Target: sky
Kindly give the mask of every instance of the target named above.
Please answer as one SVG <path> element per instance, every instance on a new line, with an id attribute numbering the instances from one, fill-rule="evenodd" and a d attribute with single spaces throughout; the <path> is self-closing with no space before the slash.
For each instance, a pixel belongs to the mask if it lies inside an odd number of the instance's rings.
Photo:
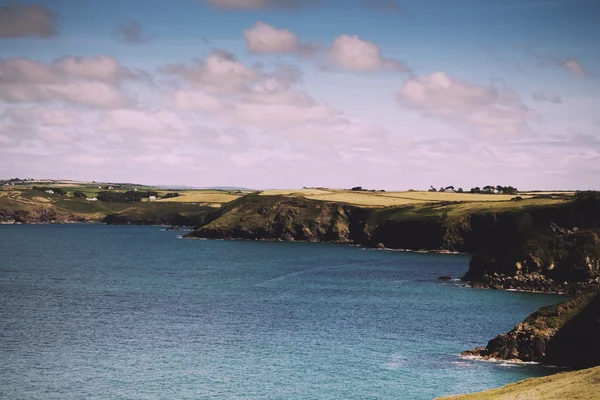
<path id="1" fill-rule="evenodd" d="M 465 187 L 505 184 L 528 190 L 600 189 L 600 0 L 289 0 L 68 0 L 0 2 L 0 178 L 68 179 L 202 187 L 233 186 L 261 189 L 315 187 L 403 190 L 445 186 Z"/>

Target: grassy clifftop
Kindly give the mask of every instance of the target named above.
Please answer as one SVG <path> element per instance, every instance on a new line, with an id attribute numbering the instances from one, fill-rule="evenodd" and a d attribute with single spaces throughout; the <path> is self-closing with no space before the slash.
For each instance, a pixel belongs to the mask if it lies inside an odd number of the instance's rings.
<path id="1" fill-rule="evenodd" d="M 594 400 L 600 398 L 600 366 L 588 369 L 570 372 L 565 372 L 545 377 L 528 379 L 499 388 L 478 393 L 446 397 L 439 399 L 448 400 L 562 400 L 568 399 L 587 400 Z"/>
<path id="2" fill-rule="evenodd" d="M 74 191 L 80 187 L 67 188 L 66 194 L 48 193 L 44 191 L 23 187 L 0 190 L 0 222 L 9 223 L 50 223 L 73 222 L 100 222 L 130 224 L 173 224 L 200 225 L 203 221 L 203 217 L 213 211 L 214 207 L 204 203 L 172 202 L 156 202 L 144 201 L 125 203 L 113 202 L 91 201 L 73 195 Z M 92 189 L 86 188 L 90 197 L 96 194 Z"/>

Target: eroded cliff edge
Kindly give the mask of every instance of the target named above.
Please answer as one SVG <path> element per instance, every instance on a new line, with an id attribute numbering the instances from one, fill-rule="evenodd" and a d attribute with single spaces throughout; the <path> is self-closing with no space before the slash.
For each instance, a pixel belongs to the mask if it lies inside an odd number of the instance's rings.
<path id="1" fill-rule="evenodd" d="M 532 362 L 576 368 L 585 368 L 600 365 L 600 287 L 593 287 L 586 292 L 564 302 L 553 306 L 543 307 L 529 316 L 506 334 L 501 334 L 488 342 L 487 347 L 481 347 L 461 353 L 465 356 L 477 356 L 486 359 L 493 359 Z"/>

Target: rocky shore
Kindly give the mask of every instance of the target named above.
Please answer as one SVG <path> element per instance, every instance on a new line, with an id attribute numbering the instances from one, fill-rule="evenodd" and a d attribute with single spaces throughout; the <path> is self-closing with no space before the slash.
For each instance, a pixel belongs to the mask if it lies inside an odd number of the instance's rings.
<path id="1" fill-rule="evenodd" d="M 488 359 L 528 362 L 536 362 L 544 364 L 577 368 L 584 368 L 600 365 L 600 286 L 595 285 L 589 287 L 587 291 L 562 303 L 553 306 L 543 307 L 532 314 L 506 334 L 501 334 L 489 341 L 487 345 L 463 352 L 462 356 L 473 356 Z"/>
<path id="2" fill-rule="evenodd" d="M 5 224 L 19 224 L 70 223 L 101 222 L 102 218 L 100 217 L 84 217 L 68 213 L 57 212 L 57 211 L 51 208 L 40 208 L 33 210 L 18 210 L 12 211 L 4 210 L 0 210 L 0 223 Z"/>
<path id="3" fill-rule="evenodd" d="M 600 284 L 600 277 L 591 278 L 586 281 L 570 282 L 565 281 L 561 282 L 557 282 L 550 278 L 538 272 L 524 273 L 519 272 L 514 276 L 509 276 L 502 274 L 495 273 L 491 275 L 485 274 L 481 282 L 471 282 L 471 286 L 477 288 L 486 288 L 500 290 L 519 291 L 541 293 L 576 294 L 586 291 L 590 286 Z"/>

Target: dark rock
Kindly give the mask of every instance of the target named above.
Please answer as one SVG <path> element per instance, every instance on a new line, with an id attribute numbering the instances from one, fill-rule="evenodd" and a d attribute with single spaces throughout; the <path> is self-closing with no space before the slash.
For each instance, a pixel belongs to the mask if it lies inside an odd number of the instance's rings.
<path id="1" fill-rule="evenodd" d="M 544 307 L 532 314 L 506 334 L 501 334 L 489 341 L 485 348 L 480 347 L 461 353 L 466 356 L 479 356 L 485 359 L 496 359 L 540 362 L 545 364 L 581 368 L 586 368 L 600 364 L 600 287 L 595 287 L 585 293 L 557 305 Z"/>

